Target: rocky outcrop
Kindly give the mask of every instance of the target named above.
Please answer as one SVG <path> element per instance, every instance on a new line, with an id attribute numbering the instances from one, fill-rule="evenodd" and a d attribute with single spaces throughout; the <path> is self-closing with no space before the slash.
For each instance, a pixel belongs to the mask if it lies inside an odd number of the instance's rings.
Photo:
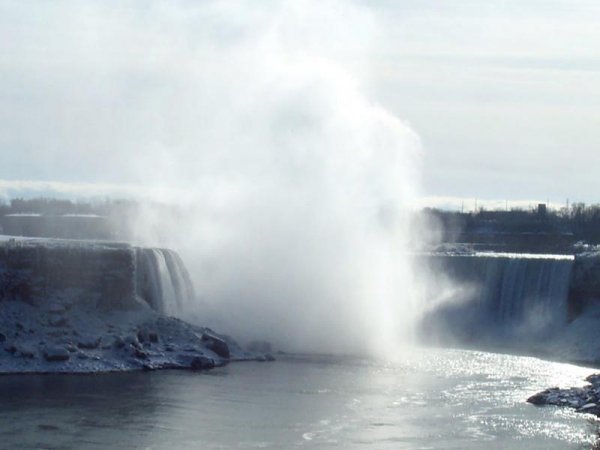
<path id="1" fill-rule="evenodd" d="M 141 303 L 132 308 L 102 311 L 83 303 L 72 304 L 64 315 L 68 320 L 59 328 L 48 322 L 48 305 L 43 303 L 30 304 L 16 300 L 7 300 L 0 303 L 0 323 L 3 327 L 4 340 L 0 354 L 0 373 L 31 373 L 36 372 L 81 373 L 115 371 L 173 369 L 204 370 L 224 365 L 231 361 L 248 360 L 262 361 L 269 358 L 261 353 L 244 351 L 232 340 L 209 329 L 193 325 L 176 318 L 164 316 Z"/>
<path id="2" fill-rule="evenodd" d="M 574 387 L 563 389 L 556 387 L 550 388 L 536 394 L 528 398 L 527 402 L 536 405 L 552 405 L 571 408 L 577 412 L 584 413 L 593 414 L 600 417 L 600 374 L 593 374 L 585 379 L 591 384 L 581 387 Z"/>
<path id="3" fill-rule="evenodd" d="M 165 314 L 168 305 L 177 305 L 192 292 L 181 262 L 172 251 L 148 249 L 145 266 L 164 258 L 164 263 L 154 266 L 159 272 L 136 273 L 137 263 L 146 250 L 120 244 L 75 241 L 19 240 L 0 240 L 0 341 L 4 350 L 0 354 L 0 373 L 81 373 L 115 371 L 171 369 L 205 370 L 239 360 L 264 360 L 266 355 L 243 350 L 230 338 L 203 327 L 193 325 Z M 148 292 L 152 293 L 151 302 L 143 298 Z"/>
<path id="4" fill-rule="evenodd" d="M 70 354 L 67 348 L 59 346 L 50 346 L 45 348 L 43 352 L 44 357 L 47 361 L 51 362 L 66 361 L 70 359 Z"/>
<path id="5" fill-rule="evenodd" d="M 106 310 L 132 306 L 141 299 L 158 312 L 173 315 L 181 311 L 183 307 L 194 299 L 194 289 L 188 273 L 179 255 L 173 250 L 137 247 L 122 243 L 86 241 L 0 238 L 0 299 L 17 299 L 28 302 L 41 298 L 50 299 L 69 291 L 69 296 L 75 301 L 86 301 Z M 56 317 L 49 318 L 58 327 L 63 325 L 60 313 L 65 311 L 55 309 Z"/>
<path id="6" fill-rule="evenodd" d="M 215 335 L 214 332 L 204 332 L 201 336 L 201 342 L 208 348 L 221 357 L 227 359 L 231 356 L 229 347 L 226 341 L 222 338 Z"/>

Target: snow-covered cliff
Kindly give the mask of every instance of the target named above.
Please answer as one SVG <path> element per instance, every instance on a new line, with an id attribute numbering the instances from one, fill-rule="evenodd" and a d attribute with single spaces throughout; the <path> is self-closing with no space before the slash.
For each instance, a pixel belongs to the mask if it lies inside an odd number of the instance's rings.
<path id="1" fill-rule="evenodd" d="M 185 266 L 177 254 L 171 250 L 134 247 L 124 243 L 38 239 L 19 239 L 2 237 L 0 241 L 0 347 L 0 373 L 29 372 L 87 372 L 169 368 L 205 369 L 237 359 L 271 359 L 268 355 L 245 352 L 233 341 L 206 328 L 192 325 L 172 316 L 181 313 L 187 303 L 194 301 L 194 290 Z"/>

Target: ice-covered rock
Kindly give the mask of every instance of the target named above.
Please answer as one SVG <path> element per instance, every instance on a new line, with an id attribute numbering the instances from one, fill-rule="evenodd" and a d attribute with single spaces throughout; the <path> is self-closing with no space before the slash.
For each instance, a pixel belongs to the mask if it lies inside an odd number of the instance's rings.
<path id="1" fill-rule="evenodd" d="M 122 336 L 116 336 L 114 339 L 112 344 L 114 348 L 119 349 L 123 348 L 125 345 L 125 341 L 120 337 Z"/>
<path id="2" fill-rule="evenodd" d="M 48 319 L 48 324 L 53 327 L 62 327 L 66 326 L 67 322 L 67 318 L 61 315 L 51 315 Z"/>
<path id="3" fill-rule="evenodd" d="M 96 307 L 106 309 L 131 306 L 140 299 L 159 312 L 170 314 L 176 314 L 194 299 L 194 289 L 188 273 L 178 253 L 168 249 L 134 247 L 129 244 L 93 241 L 57 240 L 28 238 L 24 239 L 0 239 L 0 298 L 31 302 L 42 299 L 47 302 L 48 313 L 63 314 L 74 300 L 93 303 Z"/>
<path id="4" fill-rule="evenodd" d="M 136 348 L 140 348 L 141 345 L 137 335 L 129 335 L 125 337 L 124 341 L 125 345 L 130 346 Z"/>
<path id="5" fill-rule="evenodd" d="M 66 361 L 70 359 L 70 354 L 68 350 L 64 347 L 55 346 L 51 346 L 44 349 L 44 357 L 48 362 Z"/>
<path id="6" fill-rule="evenodd" d="M 201 335 L 201 340 L 204 345 L 218 355 L 223 358 L 230 358 L 230 351 L 229 347 L 227 343 L 223 338 L 219 337 L 212 333 L 206 332 Z"/>
<path id="7" fill-rule="evenodd" d="M 140 343 L 157 343 L 159 338 L 158 339 L 158 334 L 157 332 L 153 330 L 149 330 L 145 328 L 139 329 L 136 336 Z"/>
<path id="8" fill-rule="evenodd" d="M 8 345 L 7 343 L 4 347 L 5 352 L 10 353 L 8 354 L 13 354 L 17 351 L 17 347 L 14 344 L 10 343 Z"/>
<path id="9" fill-rule="evenodd" d="M 0 352 L 0 373 L 20 373 L 43 372 L 76 373 L 137 370 L 176 369 L 202 370 L 225 364 L 231 360 L 256 359 L 259 355 L 242 351 L 233 340 L 206 328 L 192 325 L 167 314 L 174 314 L 189 301 L 193 301 L 193 289 L 183 263 L 176 253 L 166 249 L 146 249 L 118 243 L 27 239 L 4 240 L 0 237 L 0 336 L 4 351 Z"/>
<path id="10" fill-rule="evenodd" d="M 213 359 L 207 357 L 201 356 L 195 356 L 192 360 L 190 364 L 190 368 L 193 370 L 201 370 L 210 369 L 215 367 L 215 363 Z"/>
<path id="11" fill-rule="evenodd" d="M 101 339 L 100 337 L 84 336 L 83 336 L 78 339 L 77 345 L 79 348 L 86 349 L 96 349 L 100 345 Z"/>
<path id="12" fill-rule="evenodd" d="M 25 358 L 34 358 L 36 354 L 36 350 L 34 346 L 29 344 L 20 344 L 20 345 L 16 347 L 18 355 Z"/>
<path id="13" fill-rule="evenodd" d="M 577 412 L 597 415 L 600 416 L 600 374 L 594 374 L 585 379 L 592 383 L 582 387 L 574 387 L 563 389 L 556 387 L 550 388 L 536 394 L 528 398 L 527 402 L 536 405 L 552 405 L 573 408 Z"/>

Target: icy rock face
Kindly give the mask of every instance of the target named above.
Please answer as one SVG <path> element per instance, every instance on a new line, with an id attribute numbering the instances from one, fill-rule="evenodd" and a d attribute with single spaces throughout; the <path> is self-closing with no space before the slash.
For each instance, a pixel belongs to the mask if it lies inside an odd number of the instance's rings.
<path id="1" fill-rule="evenodd" d="M 99 307 L 109 308 L 129 305 L 135 300 L 135 276 L 134 251 L 132 247 L 124 244 L 99 244 L 80 241 L 59 241 L 35 239 L 21 240 L 10 239 L 0 242 L 0 299 L 17 299 L 31 303 L 34 299 L 66 296 L 93 302 Z"/>
<path id="2" fill-rule="evenodd" d="M 0 237 L 0 373 L 81 373 L 136 370 L 179 369 L 202 370 L 225 364 L 233 360 L 265 358 L 260 354 L 243 351 L 234 341 L 207 328 L 192 325 L 169 315 L 179 312 L 186 303 L 193 300 L 193 287 L 180 257 L 171 250 L 138 248 L 126 244 L 40 239 L 8 239 Z"/>
<path id="3" fill-rule="evenodd" d="M 578 299 L 589 299 L 600 298 L 600 253 L 596 252 L 589 252 L 576 255 L 575 262 L 571 284 L 571 295 Z"/>
<path id="4" fill-rule="evenodd" d="M 29 303 L 36 298 L 66 297 L 77 300 L 81 299 L 94 304 L 100 308 L 109 309 L 132 306 L 140 298 L 156 311 L 170 315 L 181 313 L 184 307 L 194 300 L 194 289 L 189 275 L 179 255 L 173 250 L 135 247 L 126 244 L 85 241 L 74 241 L 39 239 L 10 239 L 0 241 L 0 299 L 18 299 Z M 65 307 L 60 302 L 53 307 L 58 310 Z M 61 318 L 50 318 L 52 322 Z M 56 321 L 55 326 L 62 325 Z"/>

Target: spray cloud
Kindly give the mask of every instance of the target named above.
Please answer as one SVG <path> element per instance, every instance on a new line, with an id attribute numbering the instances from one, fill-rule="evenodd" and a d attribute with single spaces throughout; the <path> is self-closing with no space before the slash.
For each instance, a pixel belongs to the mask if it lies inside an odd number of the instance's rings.
<path id="1" fill-rule="evenodd" d="M 362 6 L 342 1 L 258 2 L 241 1 L 175 2 L 129 2 L 116 9 L 99 2 L 60 2 L 42 7 L 43 27 L 33 34 L 44 45 L 43 58 L 23 33 L 16 73 L 32 66 L 47 72 L 46 81 L 31 75 L 27 89 L 40 97 L 32 102 L 29 120 L 41 128 L 45 138 L 25 137 L 25 148 L 45 148 L 38 170 L 51 177 L 62 166 L 68 180 L 131 183 L 152 188 L 154 199 L 177 204 L 185 213 L 176 217 L 160 214 L 149 208 L 136 223 L 139 241 L 178 249 L 188 266 L 202 300 L 199 315 L 217 312 L 223 329 L 242 339 L 267 338 L 280 347 L 297 350 L 358 352 L 384 349 L 386 343 L 398 342 L 411 314 L 411 267 L 406 252 L 409 239 L 409 211 L 414 202 L 419 142 L 415 134 L 396 118 L 361 94 L 369 42 L 376 32 L 374 16 Z M 25 3 L 20 17 L 11 17 L 34 28 Z"/>

